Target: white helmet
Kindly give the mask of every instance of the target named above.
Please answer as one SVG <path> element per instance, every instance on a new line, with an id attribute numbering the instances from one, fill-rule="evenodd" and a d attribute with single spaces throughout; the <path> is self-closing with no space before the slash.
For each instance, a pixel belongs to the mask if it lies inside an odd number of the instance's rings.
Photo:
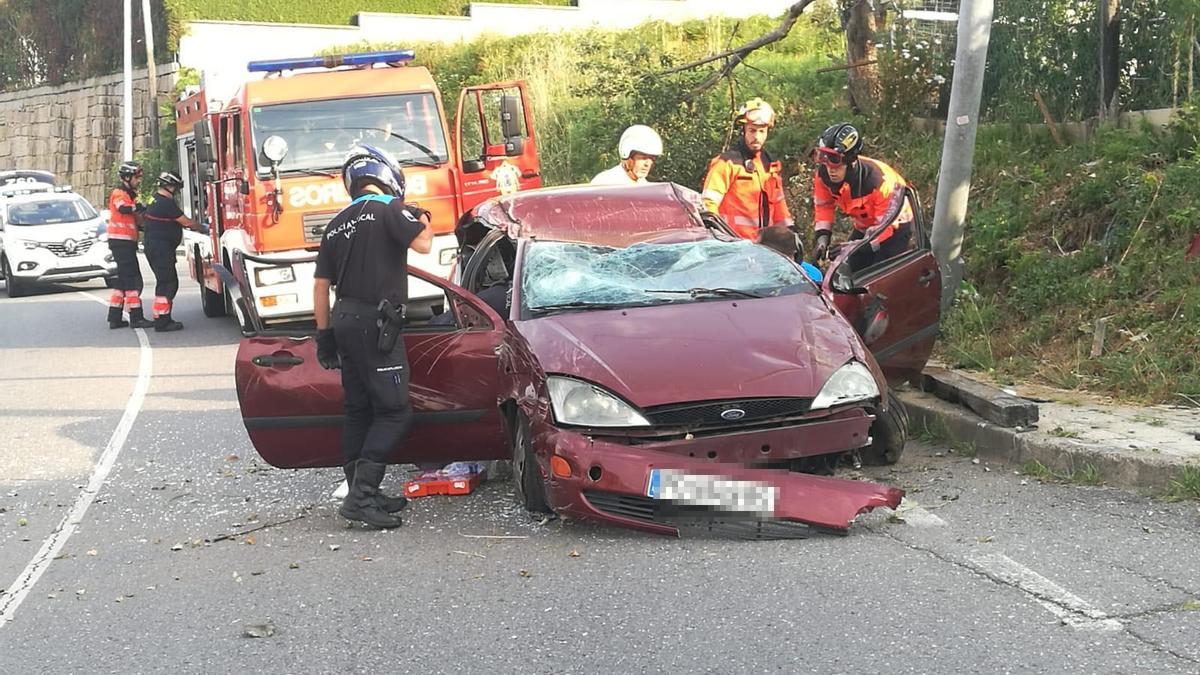
<path id="1" fill-rule="evenodd" d="M 619 140 L 619 155 L 622 160 L 628 159 L 634 151 L 655 157 L 663 155 L 663 146 L 661 138 L 655 130 L 645 125 L 634 125 L 629 127 L 624 131 Z"/>

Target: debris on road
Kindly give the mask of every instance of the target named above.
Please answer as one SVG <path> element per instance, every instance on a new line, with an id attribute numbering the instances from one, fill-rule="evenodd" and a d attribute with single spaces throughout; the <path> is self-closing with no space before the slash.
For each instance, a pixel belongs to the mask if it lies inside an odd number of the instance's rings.
<path id="1" fill-rule="evenodd" d="M 452 552 L 459 554 L 467 556 L 472 556 L 477 557 L 481 559 L 486 559 L 486 556 L 478 553 L 456 550 Z"/>
<path id="2" fill-rule="evenodd" d="M 276 631 L 276 626 L 269 620 L 264 623 L 258 624 L 244 624 L 242 636 L 248 638 L 264 638 L 273 636 Z"/>

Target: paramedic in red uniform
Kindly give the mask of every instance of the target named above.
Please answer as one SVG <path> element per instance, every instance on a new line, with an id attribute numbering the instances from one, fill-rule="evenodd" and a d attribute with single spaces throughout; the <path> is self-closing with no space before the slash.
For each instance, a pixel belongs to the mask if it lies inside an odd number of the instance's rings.
<path id="1" fill-rule="evenodd" d="M 128 160 L 119 166 L 117 174 L 122 184 L 111 192 L 108 203 L 110 214 L 107 230 L 108 244 L 117 268 L 117 279 L 111 295 L 108 316 L 109 327 L 113 329 L 128 326 L 135 328 L 151 328 L 155 323 L 144 318 L 140 296 L 144 285 L 137 257 L 138 233 L 138 216 L 146 209 L 145 205 L 137 202 L 137 190 L 141 182 L 143 171 L 138 163 Z M 122 306 L 129 316 L 128 323 L 122 317 Z"/>

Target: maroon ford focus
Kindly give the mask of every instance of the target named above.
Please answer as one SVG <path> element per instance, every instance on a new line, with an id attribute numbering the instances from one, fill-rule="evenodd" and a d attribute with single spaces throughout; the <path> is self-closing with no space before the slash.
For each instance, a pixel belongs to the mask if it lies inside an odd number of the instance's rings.
<path id="1" fill-rule="evenodd" d="M 525 507 L 665 534 L 696 522 L 781 531 L 809 526 L 844 532 L 857 515 L 879 506 L 897 507 L 903 493 L 892 487 L 807 473 L 847 454 L 864 462 L 894 463 L 903 449 L 908 419 L 887 386 L 921 371 L 937 336 L 940 277 L 919 218 L 907 252 L 853 271 L 847 261 L 856 246 L 870 246 L 869 238 L 844 249 L 818 286 L 790 258 L 734 236 L 718 217 L 704 211 L 696 192 L 669 183 L 645 186 L 552 188 L 499 197 L 479 205 L 458 225 L 459 286 L 410 268 L 415 294 L 404 335 L 410 362 L 414 431 L 392 454 L 391 462 L 442 463 L 458 460 L 512 459 L 516 494 Z M 260 456 L 277 467 L 338 467 L 342 401 L 338 372 L 319 368 L 310 328 L 274 328 L 249 315 L 235 371 L 245 425 Z"/>

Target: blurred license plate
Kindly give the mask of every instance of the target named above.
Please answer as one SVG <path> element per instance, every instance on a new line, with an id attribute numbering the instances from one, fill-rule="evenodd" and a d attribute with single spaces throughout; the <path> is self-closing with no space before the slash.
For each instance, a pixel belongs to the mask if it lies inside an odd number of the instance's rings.
<path id="1" fill-rule="evenodd" d="M 718 510 L 767 514 L 773 514 L 777 490 L 774 486 L 759 482 L 734 480 L 715 476 L 685 473 L 680 471 L 652 468 L 646 494 L 653 499 L 666 500 L 683 504 L 713 508 Z"/>

